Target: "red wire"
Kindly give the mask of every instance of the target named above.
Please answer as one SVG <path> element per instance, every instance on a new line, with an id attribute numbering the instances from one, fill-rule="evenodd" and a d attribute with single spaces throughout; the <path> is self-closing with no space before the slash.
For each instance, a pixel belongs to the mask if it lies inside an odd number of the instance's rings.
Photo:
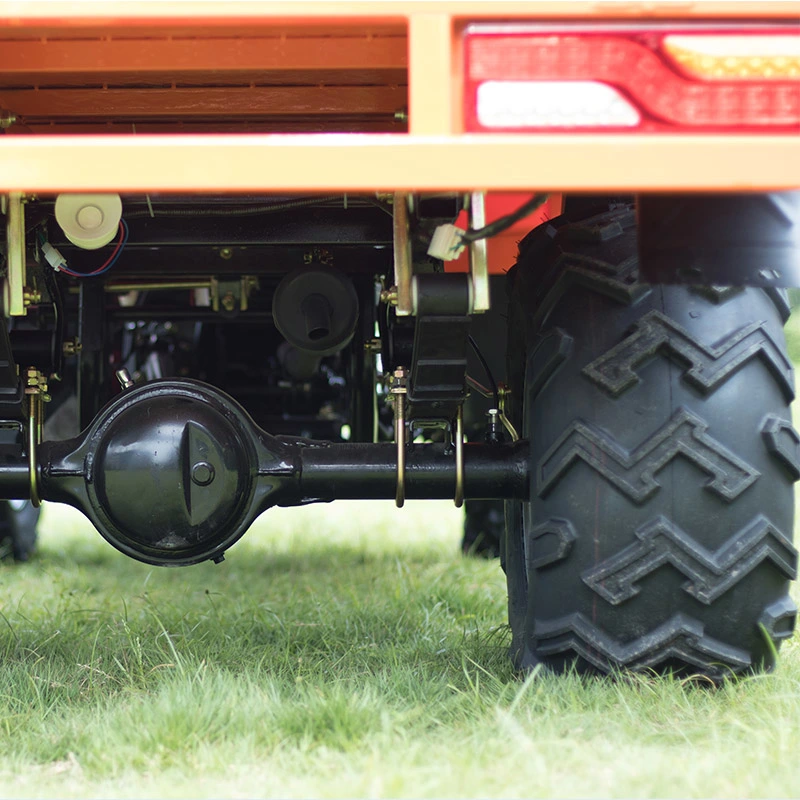
<path id="1" fill-rule="evenodd" d="M 63 267 L 59 270 L 73 277 L 86 277 L 95 275 L 103 271 L 115 257 L 121 248 L 124 238 L 124 230 L 121 221 L 119 227 L 120 233 L 120 237 L 114 250 L 102 266 L 91 272 L 87 273 L 81 273 L 75 272 Z"/>

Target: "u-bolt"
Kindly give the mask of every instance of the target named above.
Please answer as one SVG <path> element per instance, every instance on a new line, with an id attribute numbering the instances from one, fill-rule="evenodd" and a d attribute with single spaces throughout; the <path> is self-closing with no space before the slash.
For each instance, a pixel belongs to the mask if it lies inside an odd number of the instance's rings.
<path id="1" fill-rule="evenodd" d="M 394 430 L 397 447 L 397 470 L 395 503 L 398 508 L 403 507 L 405 500 L 405 472 L 406 438 L 405 402 L 407 390 L 406 381 L 407 372 L 405 368 L 399 367 L 393 372 L 393 382 L 390 391 L 394 399 Z"/>
<path id="2" fill-rule="evenodd" d="M 463 406 L 459 406 L 456 417 L 455 444 L 456 472 L 456 476 L 454 502 L 457 508 L 462 508 L 464 500 L 464 444 L 463 421 Z"/>

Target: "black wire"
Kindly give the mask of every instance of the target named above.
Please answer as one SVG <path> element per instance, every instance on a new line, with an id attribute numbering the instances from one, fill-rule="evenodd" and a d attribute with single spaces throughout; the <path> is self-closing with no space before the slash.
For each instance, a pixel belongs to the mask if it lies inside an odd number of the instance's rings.
<path id="1" fill-rule="evenodd" d="M 464 244 L 479 240 L 492 237 L 511 227 L 513 224 L 531 213 L 545 203 L 549 196 L 548 194 L 536 194 L 515 211 L 496 220 L 481 228 L 466 231 L 460 238 Z"/>
<path id="2" fill-rule="evenodd" d="M 484 370 L 492 390 L 494 401 L 494 407 L 499 409 L 499 390 L 488 363 L 485 359 L 472 335 L 468 337 L 470 345 L 481 364 Z"/>

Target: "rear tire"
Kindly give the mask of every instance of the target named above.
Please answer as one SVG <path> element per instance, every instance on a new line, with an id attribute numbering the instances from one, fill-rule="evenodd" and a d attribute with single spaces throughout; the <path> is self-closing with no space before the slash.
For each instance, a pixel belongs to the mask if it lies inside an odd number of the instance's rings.
<path id="1" fill-rule="evenodd" d="M 502 500 L 465 500 L 464 534 L 462 540 L 462 551 L 464 555 L 481 557 L 489 559 L 496 558 L 500 555 L 500 543 L 504 529 L 504 505 Z"/>
<path id="2" fill-rule="evenodd" d="M 4 557 L 11 557 L 18 562 L 24 562 L 29 560 L 35 549 L 37 538 L 37 526 L 40 514 L 40 508 L 36 508 L 28 501 L 0 501 L 0 554 Z"/>
<path id="3" fill-rule="evenodd" d="M 503 553 L 509 585 L 509 615 L 513 633 L 512 655 L 520 668 L 541 664 L 558 672 L 574 666 L 580 671 L 649 670 L 701 674 L 717 681 L 726 675 L 771 667 L 775 646 L 793 633 L 796 610 L 787 590 L 796 573 L 797 553 L 792 544 L 793 483 L 800 475 L 800 437 L 791 425 L 790 403 L 794 395 L 793 373 L 782 330 L 789 308 L 783 293 L 756 289 L 644 285 L 638 281 L 634 214 L 625 206 L 576 222 L 564 217 L 539 227 L 521 242 L 518 262 L 510 274 L 511 295 L 508 360 L 512 418 L 531 442 L 531 503 L 509 504 Z"/>

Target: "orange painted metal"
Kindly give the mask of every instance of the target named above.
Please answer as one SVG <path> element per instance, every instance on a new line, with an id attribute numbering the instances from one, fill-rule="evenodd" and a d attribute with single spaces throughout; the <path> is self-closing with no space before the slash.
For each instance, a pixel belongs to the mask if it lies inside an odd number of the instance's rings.
<path id="1" fill-rule="evenodd" d="M 204 191 L 215 192 L 280 191 L 469 190 L 636 191 L 729 189 L 743 191 L 790 189 L 800 187 L 800 136 L 551 135 L 532 136 L 510 135 L 417 136 L 389 134 L 82 136 L 0 136 L 0 177 L 4 190 L 51 191 Z"/>
<path id="2" fill-rule="evenodd" d="M 452 20 L 444 14 L 417 14 L 409 20 L 409 101 L 410 132 L 415 135 L 427 135 L 447 132 L 451 133 L 460 129 L 462 115 L 458 92 L 461 86 L 462 60 L 456 47 Z"/>
<path id="3" fill-rule="evenodd" d="M 464 135 L 462 127 L 461 33 L 467 23 L 482 20 L 619 20 L 800 19 L 798 0 L 699 0 L 689 3 L 635 0 L 226 0 L 174 1 L 101 0 L 0 2 L 0 105 L 20 120 L 0 141 L 0 190 L 49 191 L 85 190 L 242 192 L 247 191 L 499 190 L 630 191 L 769 190 L 800 187 L 800 136 L 520 135 Z"/>
<path id="4" fill-rule="evenodd" d="M 597 19 L 670 18 L 719 19 L 724 18 L 794 18 L 798 17 L 796 0 L 694 0 L 690 3 L 671 0 L 290 0 L 162 0 L 158 2 L 141 2 L 137 0 L 76 0 L 66 3 L 61 0 L 37 0 L 31 3 L 6 0 L 0 3 L 0 16 L 6 19 L 9 28 L 31 21 L 52 24 L 59 28 L 85 29 L 91 25 L 123 20 L 131 24 L 142 22 L 149 27 L 154 20 L 170 24 L 211 20 L 216 27 L 231 27 L 246 21 L 262 21 L 266 18 L 299 27 L 335 23 L 343 20 L 374 21 L 407 19 L 415 14 L 445 14 L 458 19 L 571 18 Z"/>

